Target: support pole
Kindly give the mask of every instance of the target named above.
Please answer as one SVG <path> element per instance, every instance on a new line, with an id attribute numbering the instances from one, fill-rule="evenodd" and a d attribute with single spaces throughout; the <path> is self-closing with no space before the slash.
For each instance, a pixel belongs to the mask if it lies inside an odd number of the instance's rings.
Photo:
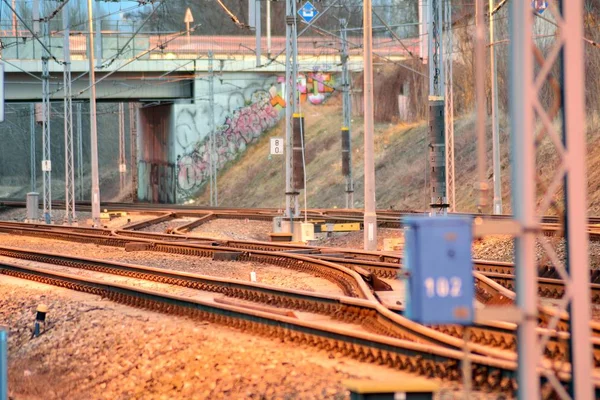
<path id="1" fill-rule="evenodd" d="M 498 100 L 497 71 L 495 56 L 495 46 L 494 17 L 492 14 L 494 7 L 494 0 L 489 0 L 489 30 L 490 52 L 491 88 L 492 124 L 492 152 L 493 174 L 493 214 L 503 214 L 502 197 L 501 170 L 499 131 Z"/>
<path id="2" fill-rule="evenodd" d="M 137 111 L 138 107 L 136 103 L 129 103 L 129 119 L 130 141 L 130 155 L 131 163 L 130 168 L 131 172 L 132 192 L 132 201 L 136 202 L 138 198 L 138 176 L 137 143 Z"/>
<path id="3" fill-rule="evenodd" d="M 75 192 L 73 152 L 73 130 L 72 107 L 71 73 L 70 40 L 70 21 L 69 8 L 68 4 L 62 9 L 63 28 L 64 42 L 63 40 L 64 63 L 63 85 L 64 97 L 64 124 L 65 146 L 65 209 L 64 224 L 69 225 L 77 222 L 77 218 L 75 208 Z"/>
<path id="4" fill-rule="evenodd" d="M 293 177 L 293 116 L 297 111 L 297 25 L 296 4 L 296 0 L 286 0 L 286 73 L 285 96 L 286 100 L 285 121 L 285 162 L 286 184 L 286 205 L 285 216 L 290 219 L 298 217 L 300 213 L 299 196 Z M 290 229 L 293 229 L 293 224 L 290 224 Z"/>
<path id="5" fill-rule="evenodd" d="M 100 227 L 100 194 L 99 183 L 98 160 L 98 150 L 97 146 L 98 142 L 97 132 L 96 109 L 96 91 L 95 80 L 94 57 L 94 47 L 93 7 L 92 0 L 87 0 L 88 16 L 89 42 L 88 48 L 89 54 L 89 71 L 90 93 L 90 124 L 91 148 L 92 191 L 91 195 L 92 209 L 92 219 L 94 227 Z"/>
<path id="6" fill-rule="evenodd" d="M 256 45 L 255 43 L 256 49 L 256 67 L 258 68 L 262 66 L 261 57 L 262 50 L 261 47 L 262 32 L 261 19 L 261 1 L 257 0 L 255 3 L 255 37 Z"/>
<path id="7" fill-rule="evenodd" d="M 15 37 L 17 36 L 17 16 L 15 12 L 13 12 L 12 15 L 12 36 Z M 12 9 L 15 10 L 16 10 L 16 0 L 12 0 Z"/>
<path id="8" fill-rule="evenodd" d="M 94 43 L 95 43 L 95 54 L 98 58 L 95 60 L 97 68 L 102 68 L 103 51 L 102 46 L 102 22 L 105 18 L 97 18 L 95 24 L 96 22 L 96 30 L 95 35 L 96 35 Z M 102 9 L 100 4 L 97 1 L 95 4 L 96 12 L 99 15 Z M 91 30 L 90 30 L 91 34 L 95 33 Z M 92 11 L 90 8 L 90 14 Z"/>
<path id="9" fill-rule="evenodd" d="M 270 59 L 271 53 L 271 0 L 266 0 L 266 21 L 267 27 L 266 25 L 267 35 L 267 54 Z"/>
<path id="10" fill-rule="evenodd" d="M 570 360 L 573 370 L 573 379 L 569 394 L 575 399 L 586 400 L 594 398 L 593 394 L 592 371 L 593 370 L 590 325 L 590 271 L 589 266 L 587 212 L 588 206 L 586 193 L 588 189 L 586 174 L 586 121 L 584 51 L 582 38 L 584 34 L 583 29 L 583 12 L 584 2 L 580 0 L 561 0 L 560 5 L 565 25 L 561 32 L 566 37 L 561 60 L 563 75 L 563 87 L 562 96 L 565 100 L 563 125 L 565 146 L 568 153 L 566 175 L 564 182 L 565 188 L 565 204 L 566 210 L 565 233 L 567 261 L 566 266 L 571 279 L 570 290 L 572 297 L 569 309 L 570 321 Z"/>
<path id="11" fill-rule="evenodd" d="M 487 205 L 488 201 L 487 196 L 488 192 L 487 167 L 486 124 L 487 99 L 485 93 L 485 56 L 486 34 L 485 36 L 484 0 L 476 0 L 475 6 L 476 12 L 475 47 L 475 81 L 476 115 L 477 149 L 478 200 L 477 205 L 479 212 L 487 211 Z"/>
<path id="12" fill-rule="evenodd" d="M 126 173 L 127 169 L 125 149 L 125 132 L 124 107 L 124 103 L 119 103 L 119 168 L 120 184 L 120 188 L 121 192 L 125 189 L 126 183 Z"/>
<path id="13" fill-rule="evenodd" d="M 49 69 L 48 64 L 49 59 L 49 55 L 44 48 L 42 59 L 42 105 L 43 157 L 42 165 L 43 177 L 43 217 L 46 223 L 52 223 L 52 217 L 51 168 L 51 151 L 50 108 Z M 43 22 L 43 33 L 45 46 L 47 49 L 49 42 L 49 34 L 48 21 Z M 44 15 L 46 10 L 44 6 Z"/>
<path id="14" fill-rule="evenodd" d="M 40 15 L 39 0 L 33 0 L 32 9 L 32 27 L 33 31 L 37 36 L 40 32 L 40 21 L 39 23 Z"/>
<path id="15" fill-rule="evenodd" d="M 510 28 L 510 78 L 511 152 L 513 159 L 512 173 L 513 209 L 516 221 L 522 226 L 523 232 L 515 239 L 515 257 L 517 304 L 523 313 L 525 319 L 519 324 L 517 335 L 518 365 L 518 400 L 540 399 L 540 379 L 537 368 L 538 356 L 538 312 L 536 251 L 536 209 L 535 184 L 536 180 L 533 113 L 532 104 L 533 91 L 532 20 L 531 4 L 527 1 L 509 2 L 510 12 L 509 22 Z"/>
<path id="16" fill-rule="evenodd" d="M 30 113 L 31 111 L 30 120 L 30 170 L 31 188 L 31 192 L 36 192 L 37 187 L 36 164 L 36 141 L 35 132 L 36 128 L 35 113 L 35 104 L 32 103 L 30 106 Z"/>
<path id="17" fill-rule="evenodd" d="M 446 144 L 445 131 L 444 64 L 442 58 L 443 53 L 442 32 L 442 12 L 443 0 L 430 0 L 428 10 L 428 17 L 429 25 L 428 29 L 429 71 L 429 126 L 430 192 L 431 215 L 436 215 L 439 211 L 443 214 L 447 213 L 448 204 L 446 182 Z"/>
<path id="18" fill-rule="evenodd" d="M 454 123 L 453 88 L 453 41 L 452 18 L 452 9 L 451 0 L 445 0 L 445 33 L 446 37 L 445 56 L 445 105 L 446 153 L 446 187 L 450 211 L 456 212 L 455 158 Z"/>
<path id="19" fill-rule="evenodd" d="M 82 105 L 79 101 L 76 104 L 76 112 L 77 120 L 76 118 L 77 138 L 77 172 L 79 191 L 79 195 L 78 197 L 80 201 L 83 200 L 84 189 L 83 178 L 84 180 L 83 159 L 83 147 L 82 124 Z"/>
<path id="20" fill-rule="evenodd" d="M 214 93 L 214 83 L 213 52 L 209 51 L 208 69 L 209 75 L 209 121 L 210 127 L 208 152 L 209 150 L 209 162 L 210 184 L 210 203 L 211 207 L 218 207 L 217 184 L 217 166 L 216 154 L 215 115 L 214 110 L 215 106 Z"/>
<path id="21" fill-rule="evenodd" d="M 374 163 L 374 124 L 373 95 L 372 44 L 372 4 L 371 0 L 365 0 L 363 7 L 363 50 L 364 72 L 364 249 L 368 251 L 373 251 L 377 250 L 377 227 L 376 204 L 375 170 Z"/>
<path id="22" fill-rule="evenodd" d="M 341 131 L 342 137 L 342 172 L 345 177 L 346 183 L 346 209 L 354 208 L 354 190 L 352 170 L 352 137 L 350 128 L 351 122 L 351 84 L 348 64 L 347 21 L 344 19 L 340 19 L 341 33 L 341 52 L 342 74 L 343 111 L 343 122 Z"/>

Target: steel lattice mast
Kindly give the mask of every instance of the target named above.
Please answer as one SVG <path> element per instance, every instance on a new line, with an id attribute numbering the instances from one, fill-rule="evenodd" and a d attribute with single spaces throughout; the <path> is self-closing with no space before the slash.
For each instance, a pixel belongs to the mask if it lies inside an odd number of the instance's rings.
<path id="1" fill-rule="evenodd" d="M 32 103 L 30 109 L 31 114 L 30 117 L 30 166 L 31 192 L 36 192 L 37 181 L 36 170 L 36 142 L 35 133 L 36 129 L 35 114 L 35 104 Z"/>
<path id="2" fill-rule="evenodd" d="M 347 22 L 344 18 L 340 20 L 341 46 L 342 78 L 343 110 L 342 145 L 343 158 L 342 163 L 347 164 L 345 172 L 342 166 L 345 177 L 346 183 L 346 208 L 354 208 L 354 190 L 352 168 L 352 138 L 350 126 L 351 126 L 351 86 L 350 75 L 348 67 L 348 57 L 347 26 Z"/>
<path id="3" fill-rule="evenodd" d="M 70 40 L 69 34 L 70 30 L 70 21 L 69 8 L 67 4 L 62 10 L 64 42 L 63 40 L 64 63 L 63 65 L 64 71 L 63 78 L 64 102 L 64 124 L 65 146 L 65 210 L 64 223 L 67 224 L 75 223 L 77 220 L 75 208 L 75 193 L 74 170 L 73 139 L 72 97 L 71 78 L 71 73 Z"/>
<path id="4" fill-rule="evenodd" d="M 297 111 L 297 19 L 296 0 L 286 0 L 286 56 L 285 97 L 286 101 L 285 118 L 285 150 L 286 208 L 285 215 L 288 219 L 300 216 L 299 195 L 293 181 L 293 116 Z"/>
<path id="5" fill-rule="evenodd" d="M 79 200 L 83 200 L 84 187 L 83 182 L 84 177 L 83 162 L 83 147 L 82 124 L 82 104 L 78 101 L 75 106 L 76 106 L 76 113 L 77 143 L 77 171 L 79 191 Z"/>
<path id="6" fill-rule="evenodd" d="M 129 119 L 130 141 L 131 174 L 132 190 L 132 198 L 134 202 L 137 200 L 137 189 L 138 185 L 137 162 L 137 107 L 138 109 L 137 103 L 129 103 Z"/>
<path id="7" fill-rule="evenodd" d="M 557 28 L 552 44 L 542 53 L 533 40 L 533 14 L 530 0 L 516 0 L 510 3 L 510 96 L 513 209 L 518 228 L 515 250 L 517 304 L 524 318 L 519 324 L 517 341 L 519 362 L 518 399 L 536 399 L 541 397 L 540 373 L 559 398 L 593 399 L 592 362 L 592 349 L 590 339 L 590 282 L 587 222 L 586 136 L 584 51 L 583 46 L 583 0 L 548 1 L 550 13 L 556 22 Z M 537 243 L 541 244 L 547 257 L 565 283 L 565 293 L 555 306 L 556 315 L 549 320 L 543 334 L 538 333 Z M 570 313 L 569 334 L 572 381 L 567 391 L 560 382 L 556 371 L 549 369 L 538 369 L 545 361 L 544 350 L 551 334 L 557 327 L 560 315 L 566 311 Z M 564 194 L 564 214 L 566 253 L 566 263 L 562 262 L 553 246 L 541 233 L 541 217 L 547 213 L 560 191 Z M 556 151 L 558 161 L 550 181 L 538 197 L 536 158 L 537 148 L 542 139 L 548 139 Z M 545 82 L 552 82 L 554 107 L 544 107 L 540 98 Z M 555 66 L 560 67 L 561 75 L 553 72 Z"/>
<path id="8" fill-rule="evenodd" d="M 218 206 L 217 185 L 217 167 L 218 169 L 216 150 L 216 135 L 215 116 L 214 109 L 215 105 L 214 94 L 214 79 L 213 52 L 209 51 L 208 69 L 209 75 L 209 116 L 210 128 L 208 144 L 209 160 L 210 186 L 210 205 L 214 207 Z"/>
<path id="9" fill-rule="evenodd" d="M 452 11 L 451 0 L 446 0 L 444 9 L 445 41 L 445 108 L 446 150 L 446 182 L 447 194 L 450 211 L 456 212 L 455 174 L 454 136 L 454 117 L 453 94 L 453 42 L 452 19 Z"/>
<path id="10" fill-rule="evenodd" d="M 489 0 L 489 30 L 490 52 L 491 93 L 492 121 L 492 147 L 493 169 L 493 214 L 503 214 L 502 197 L 501 161 L 500 152 L 498 102 L 497 71 L 495 56 L 495 45 L 494 18 L 493 13 L 495 0 Z"/>
<path id="11" fill-rule="evenodd" d="M 42 121 L 42 132 L 43 159 L 42 163 L 43 179 L 43 216 L 46 222 L 50 223 L 52 220 L 51 165 L 51 145 L 50 122 L 50 108 L 49 69 L 49 55 L 44 48 L 42 55 L 42 111 L 41 115 Z M 49 32 L 48 21 L 45 19 L 42 25 L 42 31 L 46 49 L 49 43 Z M 44 15 L 46 10 L 44 6 Z"/>

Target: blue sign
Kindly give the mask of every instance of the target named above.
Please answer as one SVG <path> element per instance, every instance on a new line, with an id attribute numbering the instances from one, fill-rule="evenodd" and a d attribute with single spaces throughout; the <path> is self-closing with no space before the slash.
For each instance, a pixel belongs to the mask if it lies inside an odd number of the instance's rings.
<path id="1" fill-rule="evenodd" d="M 541 15 L 548 7 L 548 2 L 544 0 L 533 0 L 532 3 L 532 7 L 537 13 Z"/>
<path id="2" fill-rule="evenodd" d="M 306 2 L 298 11 L 298 13 L 306 24 L 310 23 L 319 13 L 319 12 L 310 2 Z"/>
<path id="3" fill-rule="evenodd" d="M 421 216 L 407 218 L 403 221 L 405 227 L 404 268 L 409 274 L 405 315 L 414 321 L 425 324 L 448 324 L 471 325 L 474 317 L 474 288 L 473 269 L 471 257 L 472 229 L 472 218 L 456 217 L 427 217 Z"/>

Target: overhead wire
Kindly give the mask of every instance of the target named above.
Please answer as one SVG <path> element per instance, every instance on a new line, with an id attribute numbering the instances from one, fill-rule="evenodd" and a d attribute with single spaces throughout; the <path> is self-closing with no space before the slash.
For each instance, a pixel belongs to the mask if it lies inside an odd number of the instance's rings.
<path id="1" fill-rule="evenodd" d="M 127 41 L 108 62 L 109 63 L 104 63 L 102 67 L 105 68 L 110 67 L 115 60 L 116 60 L 118 56 L 122 54 L 129 44 L 138 34 L 145 25 L 166 2 L 160 2 L 159 7 L 154 7 L 151 13 L 147 17 L 140 25 L 138 28 Z"/>
<path id="2" fill-rule="evenodd" d="M 47 47 L 31 29 L 25 22 L 18 12 L 14 9 L 12 7 L 8 2 L 8 0 L 3 0 L 4 2 L 14 14 L 21 22 L 23 25 L 33 36 L 40 44 L 42 47 L 47 53 L 51 59 L 60 65 L 64 64 L 63 63 L 57 59 Z"/>

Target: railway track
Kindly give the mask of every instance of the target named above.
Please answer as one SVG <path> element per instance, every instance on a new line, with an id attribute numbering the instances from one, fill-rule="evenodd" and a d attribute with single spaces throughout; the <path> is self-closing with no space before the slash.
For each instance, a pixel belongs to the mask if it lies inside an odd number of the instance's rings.
<path id="1" fill-rule="evenodd" d="M 215 254 L 228 253 L 235 256 L 227 259 L 232 260 L 262 262 L 281 267 L 301 270 L 318 276 L 322 276 L 336 284 L 348 295 L 369 300 L 375 299 L 362 280 L 365 276 L 351 273 L 371 264 L 371 271 L 375 271 L 374 276 L 378 275 L 383 267 L 387 277 L 390 270 L 397 274 L 401 265 L 392 263 L 377 263 L 352 258 L 322 257 L 311 255 L 290 253 L 283 251 L 275 251 L 255 250 L 251 252 L 240 252 L 238 248 L 214 246 L 214 243 L 200 245 L 183 242 L 161 242 L 154 240 L 113 237 L 106 234 L 91 236 L 85 228 L 77 228 L 77 232 L 73 232 L 66 228 L 55 227 L 51 230 L 46 226 L 40 229 L 22 227 L 21 224 L 9 223 L 8 227 L 0 222 L 0 231 L 64 240 L 121 247 L 134 246 L 139 250 L 163 252 L 201 257 L 215 257 Z M 504 350 L 516 351 L 515 327 L 510 325 L 480 324 L 471 331 L 473 342 L 479 345 L 495 347 Z M 546 353 L 550 358 L 564 358 L 567 353 L 564 335 L 568 330 L 568 319 L 564 319 L 558 327 L 558 332 L 549 343 Z M 484 303 L 502 296 L 489 284 L 481 284 L 482 278 L 478 279 L 478 299 Z M 446 327 L 435 327 L 440 331 L 456 338 L 462 338 L 460 331 Z M 595 351 L 594 357 L 596 364 L 600 365 L 600 346 Z M 340 279 L 340 267 L 344 270 L 346 279 Z M 82 229 L 86 232 L 81 234 Z"/>
<path id="2" fill-rule="evenodd" d="M 288 341 L 311 345 L 318 348 L 336 351 L 363 361 L 380 364 L 417 373 L 426 376 L 452 380 L 460 380 L 460 363 L 462 352 L 437 343 L 432 343 L 430 329 L 427 336 L 398 338 L 376 332 L 362 332 L 299 320 L 288 316 L 241 306 L 188 298 L 161 293 L 33 267 L 1 262 L 0 273 L 100 295 L 116 302 L 223 324 Z M 296 291 L 279 290 L 261 285 L 252 285 L 209 278 L 214 291 L 220 293 L 224 290 L 231 290 L 247 300 L 254 301 L 257 296 L 296 297 L 285 304 L 289 307 L 315 309 L 306 304 L 328 302 L 330 312 L 344 306 L 344 318 L 350 322 L 373 326 L 373 304 L 364 300 L 323 298 Z M 196 284 L 208 284 L 205 277 L 200 281 L 188 274 L 174 273 L 128 265 L 108 263 L 97 260 L 85 260 L 40 253 L 4 248 L 2 255 L 7 256 L 7 252 L 27 259 L 36 258 L 37 262 L 57 261 L 71 265 L 86 264 L 92 268 L 110 268 L 118 274 L 143 274 L 145 280 L 156 276 L 171 283 Z M 473 358 L 473 375 L 476 387 L 481 390 L 510 393 L 515 391 L 515 360 L 486 355 L 476 354 Z M 568 366 L 558 374 L 566 383 L 569 379 Z M 549 359 L 545 366 L 550 369 L 554 363 Z M 321 306 L 321 312 L 328 308 Z M 596 386 L 600 388 L 600 379 Z"/>
<path id="3" fill-rule="evenodd" d="M 399 256 L 353 250 L 253 241 L 219 240 L 192 238 L 197 243 L 188 243 L 190 238 L 174 235 L 133 231 L 126 229 L 115 230 L 69 227 L 65 227 L 7 222 L 0 222 L 0 230 L 25 235 L 40 236 L 57 239 L 70 240 L 122 247 L 129 245 L 139 250 L 147 250 L 204 256 L 211 256 L 216 249 L 238 254 L 233 256 L 243 259 L 252 253 L 267 252 L 281 252 L 309 257 L 314 260 L 320 260 L 345 266 L 355 271 L 367 271 L 373 276 L 364 276 L 372 282 L 379 278 L 396 279 L 401 269 Z M 475 270 L 481 272 L 510 290 L 515 291 L 515 273 L 513 264 L 475 260 L 474 265 Z M 539 294 L 545 298 L 560 299 L 564 293 L 564 284 L 555 268 L 548 266 L 541 266 L 538 272 L 539 279 L 538 284 Z M 591 301 L 595 304 L 600 304 L 600 271 L 591 271 Z M 330 275 L 327 279 L 334 279 Z"/>
<path id="4" fill-rule="evenodd" d="M 255 208 L 251 210 L 242 208 L 198 207 L 188 205 L 137 203 L 104 203 L 102 207 L 112 210 L 129 210 L 136 211 L 187 214 L 197 215 L 202 214 L 212 214 L 220 218 L 236 218 L 240 219 L 247 218 L 253 220 L 270 220 L 274 217 L 282 215 L 282 210 L 274 208 Z M 351 209 L 312 209 L 307 211 L 307 217 L 333 222 L 363 222 L 363 210 Z M 406 216 L 423 214 L 423 211 L 405 210 L 387 210 L 383 209 L 377 211 L 378 227 L 399 229 L 403 227 L 402 218 Z M 541 220 L 541 228 L 545 236 L 563 236 L 560 218 L 556 216 L 543 216 Z M 588 234 L 591 241 L 600 241 L 600 216 L 589 216 L 588 221 L 589 226 Z M 492 220 L 503 220 L 512 219 L 511 215 L 476 214 L 462 213 L 453 213 L 453 215 L 461 215 L 473 217 L 479 217 Z M 7 199 L 0 201 L 0 207 L 26 207 L 26 202 Z M 77 202 L 78 209 L 84 211 L 91 211 L 91 204 L 87 202 Z M 64 202 L 53 202 L 53 207 L 64 208 Z"/>

